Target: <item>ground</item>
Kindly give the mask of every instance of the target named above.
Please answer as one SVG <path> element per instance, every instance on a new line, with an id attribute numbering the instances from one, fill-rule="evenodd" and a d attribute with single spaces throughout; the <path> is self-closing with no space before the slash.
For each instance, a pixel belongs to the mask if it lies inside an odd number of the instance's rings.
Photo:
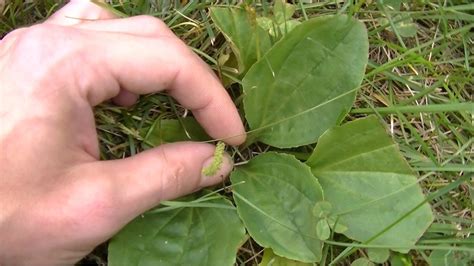
<path id="1" fill-rule="evenodd" d="M 474 90 L 474 5 L 466 1 L 402 1 L 410 3 L 399 5 L 399 1 L 387 1 L 392 7 L 384 6 L 374 0 L 348 2 L 339 1 L 296 1 L 297 11 L 293 18 L 303 21 L 307 18 L 340 12 L 348 13 L 364 22 L 368 30 L 370 47 L 369 64 L 355 103 L 346 120 L 350 121 L 368 114 L 375 114 L 386 122 L 387 129 L 412 167 L 419 173 L 421 186 L 427 195 L 437 191 L 463 176 L 473 173 L 473 111 L 472 98 Z M 162 1 L 144 0 L 128 1 L 114 0 L 112 5 L 125 15 L 149 14 L 164 20 L 176 34 L 197 52 L 216 70 L 216 60 L 229 45 L 216 28 L 209 16 L 208 7 L 212 5 L 235 5 L 243 1 Z M 106 103 L 95 109 L 102 159 L 114 159 L 137 154 L 143 147 L 143 130 L 151 125 L 157 118 L 172 118 L 182 115 L 185 111 L 164 94 L 144 95 L 135 106 L 129 109 L 122 108 Z M 450 225 L 444 229 L 445 237 L 438 240 L 421 238 L 420 245 L 433 244 L 453 245 L 468 239 L 473 229 L 472 225 L 474 193 L 473 183 L 464 183 L 431 200 L 436 224 Z M 0 37 L 16 28 L 42 21 L 62 5 L 62 1 L 45 0 L 37 1 L 8 0 L 0 18 Z M 261 258 L 260 248 L 254 241 L 248 241 L 240 250 L 238 264 L 255 265 Z M 415 265 L 426 265 L 430 251 L 421 249 L 410 252 L 408 258 Z M 268 148 L 264 145 L 253 145 L 239 151 L 244 160 Z M 88 258 L 87 262 L 106 263 L 105 247 L 100 247 Z M 264 10 L 268 5 L 255 1 L 247 1 L 259 11 Z M 346 258 L 344 264 L 365 255 L 359 251 Z M 239 87 L 234 85 L 229 91 L 235 99 L 239 96 Z M 337 253 L 340 249 L 333 247 L 330 254 Z"/>

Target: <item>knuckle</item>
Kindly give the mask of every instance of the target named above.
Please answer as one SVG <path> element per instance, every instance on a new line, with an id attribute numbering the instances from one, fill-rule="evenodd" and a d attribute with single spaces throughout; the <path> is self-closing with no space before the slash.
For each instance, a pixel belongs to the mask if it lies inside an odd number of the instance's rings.
<path id="1" fill-rule="evenodd" d="M 67 30 L 65 27 L 49 24 L 38 24 L 22 30 L 18 36 L 19 42 L 26 46 L 21 48 L 29 48 L 38 53 L 45 49 L 47 50 L 44 52 L 64 51 L 70 51 L 75 50 L 81 46 L 77 41 L 79 32 L 71 28 Z M 58 52 L 56 52 L 52 54 L 61 54 Z"/>
<path id="2" fill-rule="evenodd" d="M 172 58 L 175 58 L 175 62 L 182 68 L 189 65 L 194 60 L 196 55 L 195 55 L 192 51 L 183 41 L 178 38 L 174 36 L 167 36 L 159 39 L 165 47 L 166 46 L 171 47 L 170 52 L 171 54 L 172 52 Z"/>
<path id="3" fill-rule="evenodd" d="M 146 15 L 141 15 L 139 16 L 135 17 L 139 25 L 145 25 L 145 28 L 148 32 L 149 30 L 148 34 L 155 35 L 157 35 L 170 32 L 166 24 L 162 21 L 152 16 Z"/>
<path id="4" fill-rule="evenodd" d="M 87 38 L 82 38 L 81 32 L 70 28 L 49 24 L 37 24 L 8 34 L 12 40 L 10 44 L 6 43 L 9 49 L 9 55 L 10 61 L 18 71 L 28 72 L 30 79 L 23 81 L 28 84 L 29 91 L 34 92 L 38 91 L 49 93 L 49 89 L 43 89 L 50 87 L 51 75 L 57 76 L 58 71 L 64 72 L 68 69 L 77 65 L 77 60 L 83 60 L 84 51 L 88 48 Z M 71 58 L 76 59 L 71 62 Z"/>
<path id="5" fill-rule="evenodd" d="M 48 40 L 48 38 L 51 34 L 52 31 L 53 33 L 53 26 L 48 24 L 38 24 L 29 27 L 20 32 L 20 36 L 22 40 L 26 40 L 34 42 L 42 42 L 46 40 Z"/>

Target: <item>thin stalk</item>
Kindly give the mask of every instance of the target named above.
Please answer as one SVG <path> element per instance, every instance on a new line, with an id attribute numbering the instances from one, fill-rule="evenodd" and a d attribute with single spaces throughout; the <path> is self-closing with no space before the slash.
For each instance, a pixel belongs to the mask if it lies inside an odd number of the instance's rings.
<path id="1" fill-rule="evenodd" d="M 374 113 L 385 114 L 395 114 L 399 112 L 402 113 L 431 113 L 448 112 L 452 112 L 467 111 L 474 112 L 474 103 L 453 103 L 451 104 L 440 104 L 424 105 L 402 106 L 395 106 L 372 108 L 360 108 L 351 110 L 351 114 L 370 114 Z"/>

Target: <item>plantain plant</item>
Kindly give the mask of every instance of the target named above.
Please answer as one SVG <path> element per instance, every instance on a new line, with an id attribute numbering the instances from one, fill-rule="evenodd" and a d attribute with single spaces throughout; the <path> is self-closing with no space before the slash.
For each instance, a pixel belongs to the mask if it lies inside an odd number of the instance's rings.
<path id="1" fill-rule="evenodd" d="M 290 18 L 295 8 L 277 1 L 273 13 L 261 18 L 248 6 L 211 8 L 211 18 L 230 44 L 234 60 L 221 62 L 237 68 L 238 75 L 242 78 L 243 111 L 250 130 L 247 145 L 258 142 L 271 146 L 274 151 L 261 153 L 235 169 L 231 174 L 233 202 L 214 191 L 185 198 L 179 201 L 167 202 L 135 219 L 111 240 L 109 247 L 109 265 L 231 265 L 235 263 L 238 248 L 250 237 L 265 249 L 261 265 L 278 265 L 309 265 L 322 262 L 324 246 L 333 243 L 335 235 L 343 235 L 361 245 L 378 247 L 369 251 L 369 259 L 380 264 L 388 259 L 391 250 L 404 253 L 410 250 L 432 222 L 433 215 L 418 183 L 417 176 L 409 166 L 377 117 L 371 116 L 340 125 L 354 103 L 357 91 L 363 79 L 368 59 L 368 42 L 367 31 L 363 23 L 347 15 L 322 16 L 304 21 L 295 21 Z M 167 134 L 201 140 L 206 137 L 191 117 L 184 121 L 162 120 L 150 129 L 145 139 L 151 145 L 180 140 L 162 136 Z M 297 159 L 288 148 L 315 147 L 307 161 Z M 360 262 L 365 265 L 372 262 L 362 257 Z M 223 145 L 219 144 L 218 156 L 222 156 Z M 217 162 L 210 171 L 218 168 L 219 160 Z"/>

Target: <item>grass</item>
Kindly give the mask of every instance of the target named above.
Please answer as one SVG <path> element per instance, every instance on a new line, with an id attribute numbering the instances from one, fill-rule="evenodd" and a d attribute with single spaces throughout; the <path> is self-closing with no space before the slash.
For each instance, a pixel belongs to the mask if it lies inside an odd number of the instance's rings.
<path id="1" fill-rule="evenodd" d="M 374 0 L 349 2 L 339 1 L 313 1 L 309 4 L 298 3 L 295 17 L 301 20 L 321 15 L 345 12 L 357 17 L 366 24 L 369 32 L 370 51 L 369 65 L 355 104 L 346 121 L 352 120 L 370 113 L 375 114 L 386 121 L 386 126 L 412 167 L 419 172 L 421 185 L 433 208 L 435 221 L 412 251 L 402 259 L 417 265 L 425 265 L 432 251 L 422 247 L 436 245 L 460 247 L 460 243 L 472 244 L 473 216 L 474 189 L 472 181 L 474 147 L 473 143 L 474 41 L 474 5 L 466 1 L 411 1 L 399 10 L 383 7 Z M 128 15 L 150 14 L 164 20 L 170 28 L 210 64 L 219 74 L 235 78 L 231 70 L 218 68 L 217 60 L 229 47 L 210 19 L 208 9 L 210 5 L 235 5 L 239 1 L 158 1 L 146 0 L 124 1 L 115 0 L 112 5 L 121 13 Z M 143 130 L 151 125 L 156 119 L 181 117 L 186 111 L 164 94 L 145 95 L 132 109 L 120 108 L 107 103 L 100 106 L 95 111 L 100 141 L 101 158 L 106 159 L 124 158 L 142 151 Z M 61 5 L 61 0 L 26 1 L 12 0 L 7 3 L 0 20 L 0 37 L 15 28 L 42 21 Z M 341 247 L 338 242 L 348 241 L 343 237 L 339 237 L 325 249 L 327 264 L 348 264 L 357 258 L 368 255 L 362 246 Z M 250 239 L 239 251 L 238 265 L 255 265 L 261 258 L 261 248 Z M 270 148 L 263 145 L 253 145 L 241 150 L 234 150 L 236 161 L 244 161 Z M 106 256 L 103 246 L 88 257 L 88 261 L 105 263 Z M 408 24 L 416 28 L 416 35 L 406 38 L 400 23 Z M 308 157 L 310 148 L 304 147 L 293 152 L 300 158 Z M 234 99 L 239 99 L 240 93 L 237 85 L 228 90 Z M 268 10 L 269 4 L 250 0 L 260 10 Z"/>

